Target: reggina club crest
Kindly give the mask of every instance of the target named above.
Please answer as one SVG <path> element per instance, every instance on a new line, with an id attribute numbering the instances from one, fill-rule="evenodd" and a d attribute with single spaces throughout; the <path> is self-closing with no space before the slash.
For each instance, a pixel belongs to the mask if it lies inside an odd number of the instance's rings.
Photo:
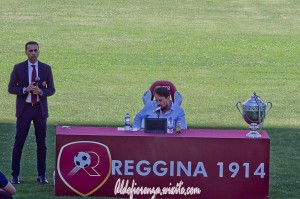
<path id="1" fill-rule="evenodd" d="M 62 147 L 58 154 L 57 167 L 58 173 L 60 177 L 65 184 L 67 186 L 76 193 L 82 196 L 87 196 L 93 193 L 101 187 L 108 179 L 111 172 L 111 155 L 109 150 L 107 146 L 101 143 L 96 142 L 92 141 L 79 141 L 75 142 L 69 143 Z"/>

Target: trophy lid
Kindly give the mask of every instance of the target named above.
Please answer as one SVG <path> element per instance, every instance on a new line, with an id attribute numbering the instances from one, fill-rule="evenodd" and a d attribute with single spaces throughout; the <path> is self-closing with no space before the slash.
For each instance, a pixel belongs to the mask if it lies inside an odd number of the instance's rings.
<path id="1" fill-rule="evenodd" d="M 252 107 L 256 107 L 258 106 L 264 108 L 266 107 L 266 104 L 261 100 L 259 96 L 257 96 L 255 91 L 254 91 L 252 96 L 243 104 L 243 106 Z"/>

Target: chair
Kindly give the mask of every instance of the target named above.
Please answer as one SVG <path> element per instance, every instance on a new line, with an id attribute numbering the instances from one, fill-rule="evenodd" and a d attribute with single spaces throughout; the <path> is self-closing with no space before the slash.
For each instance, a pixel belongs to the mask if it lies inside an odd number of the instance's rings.
<path id="1" fill-rule="evenodd" d="M 154 97 L 154 91 L 156 87 L 160 86 L 167 87 L 170 91 L 171 99 L 173 102 L 173 103 L 178 105 L 179 106 L 181 105 L 182 101 L 182 97 L 180 93 L 177 90 L 175 86 L 172 82 L 164 80 L 157 80 L 159 81 L 155 81 L 150 87 L 149 90 L 147 90 L 144 94 L 142 98 L 145 106 L 149 102 L 153 101 Z"/>

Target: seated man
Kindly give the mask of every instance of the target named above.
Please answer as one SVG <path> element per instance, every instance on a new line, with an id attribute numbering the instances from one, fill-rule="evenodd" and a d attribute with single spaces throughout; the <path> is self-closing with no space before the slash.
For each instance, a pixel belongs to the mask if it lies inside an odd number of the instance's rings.
<path id="1" fill-rule="evenodd" d="M 16 192 L 16 190 L 14 186 L 9 182 L 4 174 L 0 171 L 0 199 L 12 199 L 12 194 L 13 196 Z"/>
<path id="2" fill-rule="evenodd" d="M 156 87 L 154 91 L 154 95 L 155 101 L 152 101 L 146 104 L 142 110 L 136 115 L 134 119 L 133 128 L 141 129 L 142 125 L 142 120 L 145 118 L 158 118 L 156 117 L 165 118 L 172 118 L 173 122 L 173 127 L 175 130 L 177 122 L 180 122 L 181 126 L 181 129 L 187 129 L 187 127 L 185 119 L 185 113 L 183 109 L 179 106 L 173 103 L 170 98 L 170 91 L 165 87 Z"/>

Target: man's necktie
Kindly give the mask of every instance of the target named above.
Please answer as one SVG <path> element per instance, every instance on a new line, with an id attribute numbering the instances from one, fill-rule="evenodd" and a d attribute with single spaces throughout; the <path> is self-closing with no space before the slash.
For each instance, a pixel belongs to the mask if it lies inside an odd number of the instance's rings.
<path id="1" fill-rule="evenodd" d="M 31 65 L 33 69 L 32 70 L 31 82 L 35 82 L 36 80 L 36 72 L 35 65 Z M 32 104 L 33 106 L 37 101 L 37 95 L 35 94 L 31 94 L 31 98 Z"/>

